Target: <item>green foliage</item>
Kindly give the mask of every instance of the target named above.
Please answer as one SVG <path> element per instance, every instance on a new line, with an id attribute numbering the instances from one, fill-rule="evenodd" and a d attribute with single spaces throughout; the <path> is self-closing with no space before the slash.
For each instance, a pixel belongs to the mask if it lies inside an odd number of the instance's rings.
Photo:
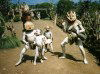
<path id="1" fill-rule="evenodd" d="M 42 8 L 47 10 L 42 11 L 44 10 L 40 10 L 39 12 L 41 12 L 41 17 L 43 18 L 50 17 L 48 18 L 53 19 L 55 14 L 55 9 L 54 11 L 55 5 L 54 4 L 45 2 L 45 3 L 38 4 L 33 7 L 36 8 Z"/>
<path id="2" fill-rule="evenodd" d="M 22 44 L 21 43 L 19 39 L 18 40 L 16 36 L 10 36 L 12 37 L 8 36 L 5 36 L 3 35 L 5 31 L 5 22 L 1 13 L 0 14 L 0 49 L 13 48 L 18 47 Z"/>
<path id="3" fill-rule="evenodd" d="M 14 22 L 17 22 L 21 20 L 20 17 L 20 15 L 15 15 L 14 20 Z"/>
<path id="4" fill-rule="evenodd" d="M 98 28 L 99 26 L 97 25 L 100 25 L 100 17 L 99 19 L 100 13 L 100 6 L 99 8 L 100 4 L 96 2 L 92 2 L 88 1 L 86 2 L 81 2 L 79 5 L 79 6 L 77 10 L 78 15 L 79 13 L 79 18 L 81 18 L 82 23 L 86 31 L 87 37 L 87 39 L 85 41 L 85 47 L 87 47 L 90 52 L 95 56 L 97 57 L 98 60 L 99 58 L 99 64 L 100 62 L 100 54 L 99 56 L 100 52 L 100 45 L 99 47 L 100 41 L 100 37 L 98 40 L 97 35 L 98 37 L 97 32 L 100 32 L 100 30 Z"/>
<path id="5" fill-rule="evenodd" d="M 100 12 L 99 8 L 100 4 L 99 4 L 95 2 L 84 2 L 82 3 L 81 3 L 79 7 L 80 7 L 78 11 L 76 12 L 79 14 L 79 18 L 81 18 L 81 20 L 86 31 L 87 37 L 86 42 L 85 40 L 85 45 L 92 54 L 97 57 L 98 60 L 99 58 L 99 64 L 100 62 L 100 54 L 99 56 L 100 52 L 100 45 L 99 47 L 100 41 L 100 37 L 98 40 L 97 38 L 98 34 L 97 36 L 97 32 L 100 32 L 100 30 L 98 28 L 99 26 L 97 25 L 100 25 L 100 20 L 99 15 L 100 17 Z"/>
<path id="6" fill-rule="evenodd" d="M 0 49 L 5 49 L 12 48 L 19 47 L 21 44 L 20 40 L 16 37 L 14 36 L 7 36 L 0 39 Z"/>
<path id="7" fill-rule="evenodd" d="M 74 8 L 74 3 L 72 1 L 68 0 L 60 0 L 57 5 L 57 13 L 61 16 L 67 15 L 66 14 L 66 12 Z"/>
<path id="8" fill-rule="evenodd" d="M 52 6 L 52 4 L 46 2 L 44 3 L 38 4 L 34 7 L 39 8 L 45 8 L 50 9 Z"/>
<path id="9" fill-rule="evenodd" d="M 34 9 L 35 7 L 35 5 L 29 5 L 30 9 Z"/>
<path id="10" fill-rule="evenodd" d="M 10 3 L 10 7 L 13 9 L 15 9 L 19 7 L 19 5 L 17 4 Z"/>
<path id="11" fill-rule="evenodd" d="M 59 16 L 57 19 L 57 23 L 56 24 L 59 28 L 63 29 L 62 20 L 64 18 Z"/>
<path id="12" fill-rule="evenodd" d="M 9 12 L 10 6 L 10 0 L 0 0 L 0 10 L 3 15 L 3 16 L 7 15 L 8 10 Z"/>
<path id="13" fill-rule="evenodd" d="M 97 36 L 97 32 L 100 32 L 99 28 L 98 30 L 98 25 L 100 25 L 96 20 L 100 19 L 100 18 L 96 17 L 96 16 L 95 12 L 96 14 L 95 10 L 94 12 L 86 12 L 81 19 L 82 22 L 84 27 L 85 27 L 86 33 L 88 38 L 87 38 L 85 42 L 85 46 L 90 49 L 92 49 L 89 51 L 97 52 L 92 54 L 96 54 L 97 58 L 98 57 L 100 56 L 96 53 L 100 53 L 100 46 L 99 47 L 100 41 L 99 43 L 100 39 L 100 37 L 98 40 Z M 98 49 L 99 51 L 97 51 Z M 98 14 L 99 16 L 99 13 Z"/>
<path id="14" fill-rule="evenodd" d="M 93 13 L 92 12 L 100 10 L 100 3 L 96 2 L 86 1 L 81 2 L 81 0 L 76 7 L 76 8 L 79 18 L 81 18 L 85 11 L 86 13 L 88 10 L 89 13 Z"/>
<path id="15" fill-rule="evenodd" d="M 5 30 L 5 24 L 2 14 L 0 12 L 0 38 L 1 38 Z"/>

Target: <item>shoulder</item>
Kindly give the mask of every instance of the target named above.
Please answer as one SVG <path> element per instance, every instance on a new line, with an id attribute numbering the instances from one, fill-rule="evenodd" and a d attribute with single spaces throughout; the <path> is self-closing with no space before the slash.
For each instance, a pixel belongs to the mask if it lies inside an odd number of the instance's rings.
<path id="1" fill-rule="evenodd" d="M 36 30 L 34 30 L 31 32 L 36 33 Z"/>
<path id="2" fill-rule="evenodd" d="M 62 22 L 63 25 L 67 23 L 66 22 Z"/>
<path id="3" fill-rule="evenodd" d="M 26 32 L 23 32 L 23 36 L 26 36 L 27 35 Z"/>
<path id="4" fill-rule="evenodd" d="M 44 38 L 45 36 L 44 35 L 40 35 L 40 37 Z"/>
<path id="5" fill-rule="evenodd" d="M 49 30 L 49 34 L 52 34 L 51 30 L 50 32 Z"/>
<path id="6" fill-rule="evenodd" d="M 23 34 L 26 34 L 26 32 L 23 32 Z"/>

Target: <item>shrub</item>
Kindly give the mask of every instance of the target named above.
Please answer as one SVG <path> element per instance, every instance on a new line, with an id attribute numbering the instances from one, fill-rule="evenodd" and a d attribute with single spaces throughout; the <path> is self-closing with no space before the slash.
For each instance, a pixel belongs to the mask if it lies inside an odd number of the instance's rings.
<path id="1" fill-rule="evenodd" d="M 21 20 L 20 17 L 20 15 L 15 15 L 14 22 L 17 22 Z"/>
<path id="2" fill-rule="evenodd" d="M 21 43 L 20 41 L 17 37 L 13 36 L 4 36 L 6 37 L 2 37 L 0 40 L 0 49 L 5 49 L 18 47 L 22 44 Z"/>
<path id="3" fill-rule="evenodd" d="M 59 28 L 63 29 L 62 20 L 62 18 L 60 17 L 57 18 L 57 23 L 56 24 Z"/>
<path id="4" fill-rule="evenodd" d="M 0 38 L 1 38 L 5 30 L 5 24 L 2 14 L 0 12 Z"/>
<path id="5" fill-rule="evenodd" d="M 99 21 L 95 21 L 100 19 L 99 18 L 99 17 L 98 18 L 96 14 L 94 14 L 98 11 L 94 11 L 95 12 L 85 12 L 81 19 L 82 22 L 85 29 L 86 30 L 87 38 L 85 41 L 84 45 L 87 49 L 88 48 L 89 51 L 95 56 L 96 56 L 97 60 L 99 60 L 98 64 L 99 62 L 100 64 L 100 54 L 99 56 L 100 52 L 100 45 L 99 47 L 100 43 L 100 38 L 96 37 L 98 36 L 97 32 L 99 32 L 98 26 L 99 28 L 98 24 L 99 26 Z M 99 16 L 99 14 L 97 15 Z M 98 12 L 98 13 L 99 13 L 100 12 Z"/>

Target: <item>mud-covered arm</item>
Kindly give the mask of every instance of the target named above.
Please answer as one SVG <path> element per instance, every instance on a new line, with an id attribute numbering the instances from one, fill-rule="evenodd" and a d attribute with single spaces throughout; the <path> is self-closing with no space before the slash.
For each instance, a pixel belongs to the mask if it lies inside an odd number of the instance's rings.
<path id="1" fill-rule="evenodd" d="M 51 31 L 50 34 L 52 41 L 53 39 L 53 35 Z"/>
<path id="2" fill-rule="evenodd" d="M 26 34 L 27 33 L 23 32 L 23 39 L 22 39 L 25 44 L 29 44 L 28 43 L 26 40 Z"/>
<path id="3" fill-rule="evenodd" d="M 73 26 L 72 24 L 68 29 L 69 31 L 72 30 Z"/>
<path id="4" fill-rule="evenodd" d="M 67 30 L 68 33 L 70 33 L 74 30 L 71 29 L 73 29 L 73 25 L 71 25 Z"/>
<path id="5" fill-rule="evenodd" d="M 77 30 L 77 34 L 85 32 L 84 26 L 83 28 L 81 21 L 80 24 L 77 26 L 81 29 Z"/>

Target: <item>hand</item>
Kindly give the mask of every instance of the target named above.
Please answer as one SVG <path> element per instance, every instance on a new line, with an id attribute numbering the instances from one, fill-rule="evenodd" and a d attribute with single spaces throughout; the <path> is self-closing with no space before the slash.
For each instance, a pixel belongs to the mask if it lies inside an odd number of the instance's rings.
<path id="1" fill-rule="evenodd" d="M 77 31 L 77 35 L 78 34 L 81 32 Z"/>
<path id="2" fill-rule="evenodd" d="M 30 43 L 26 42 L 24 43 L 27 45 Z"/>

